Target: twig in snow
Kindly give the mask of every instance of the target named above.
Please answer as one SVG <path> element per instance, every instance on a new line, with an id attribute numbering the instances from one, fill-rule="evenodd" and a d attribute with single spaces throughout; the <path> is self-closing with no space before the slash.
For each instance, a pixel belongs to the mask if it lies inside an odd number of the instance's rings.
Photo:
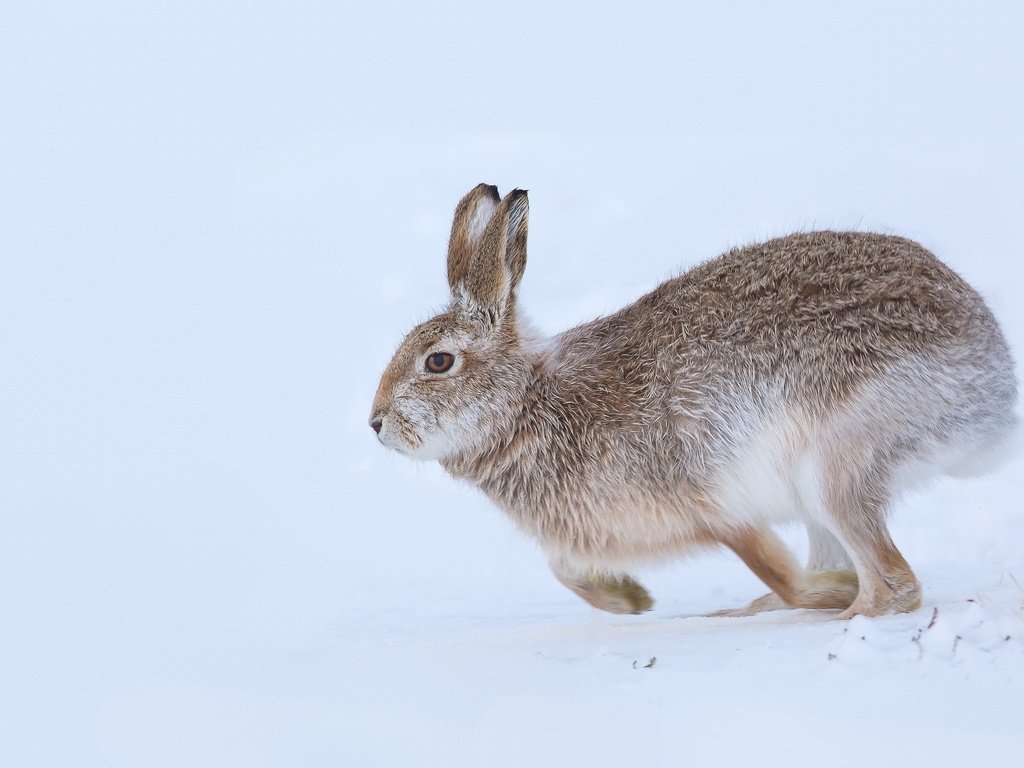
<path id="1" fill-rule="evenodd" d="M 917 633 L 911 638 L 912 642 L 916 644 L 919 649 L 918 658 L 919 662 L 923 656 L 923 647 L 920 641 L 923 630 L 919 629 Z"/>
<path id="2" fill-rule="evenodd" d="M 926 627 L 918 629 L 914 636 L 910 640 L 917 645 L 919 649 L 918 660 L 920 660 L 923 656 L 923 647 L 921 643 L 921 639 L 924 632 L 933 628 L 937 622 L 938 610 L 937 606 L 933 608 L 933 612 L 930 620 Z"/>

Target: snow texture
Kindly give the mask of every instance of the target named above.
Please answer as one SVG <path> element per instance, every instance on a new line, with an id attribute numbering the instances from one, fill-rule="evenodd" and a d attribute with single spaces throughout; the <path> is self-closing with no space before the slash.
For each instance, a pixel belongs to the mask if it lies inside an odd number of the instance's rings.
<path id="1" fill-rule="evenodd" d="M 735 245 L 799 229 L 834 227 L 899 233 L 921 241 L 984 293 L 1020 362 L 1024 357 L 1024 144 L 1024 8 L 1018 3 L 549 4 L 41 3 L 5 4 L 0 23 L 0 766 L 886 766 L 1019 766 L 1024 749 L 1024 458 L 980 479 L 946 481 L 908 497 L 893 517 L 893 535 L 925 586 L 924 607 L 912 614 L 838 622 L 821 612 L 777 612 L 744 619 L 702 618 L 703 612 L 741 605 L 765 590 L 733 556 L 713 553 L 639 575 L 658 601 L 652 613 L 624 618 L 598 614 L 557 584 L 539 551 L 474 490 L 379 447 L 366 423 L 377 378 L 404 332 L 445 302 L 444 252 L 453 206 L 478 181 L 531 189 L 530 257 L 520 299 L 536 325 L 549 333 L 620 307 L 672 274 Z M 803 533 L 784 534 L 803 553 Z"/>

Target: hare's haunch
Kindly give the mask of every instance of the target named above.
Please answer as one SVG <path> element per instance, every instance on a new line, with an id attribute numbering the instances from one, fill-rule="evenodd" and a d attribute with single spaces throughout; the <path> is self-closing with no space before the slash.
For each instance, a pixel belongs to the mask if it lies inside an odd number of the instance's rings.
<path id="1" fill-rule="evenodd" d="M 543 546 L 560 581 L 597 608 L 632 614 L 649 609 L 653 600 L 626 571 L 638 564 L 682 555 L 699 547 L 726 545 L 773 590 L 739 613 L 790 607 L 842 609 L 841 617 L 912 610 L 921 604 L 921 586 L 889 536 L 885 519 L 899 491 L 936 475 L 986 467 L 1014 432 L 1016 387 L 1009 349 L 991 313 L 975 290 L 920 245 L 895 236 L 830 231 L 796 234 L 726 253 L 666 282 L 621 311 L 544 339 L 532 331 L 519 312 L 516 293 L 526 265 L 528 208 L 526 191 L 515 190 L 502 199 L 494 186 L 478 185 L 461 200 L 455 212 L 446 267 L 452 297 L 445 312 L 411 330 L 385 371 L 374 401 L 370 422 L 384 445 L 411 457 L 439 461 L 447 471 L 476 485 Z M 772 524 L 795 520 L 806 523 L 811 541 L 809 567 L 801 568 L 773 532 Z"/>

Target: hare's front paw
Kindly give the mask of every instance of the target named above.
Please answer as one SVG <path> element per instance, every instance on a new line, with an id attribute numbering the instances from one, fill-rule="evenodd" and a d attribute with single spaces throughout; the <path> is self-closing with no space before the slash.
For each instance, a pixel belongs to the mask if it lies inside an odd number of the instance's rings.
<path id="1" fill-rule="evenodd" d="M 639 614 L 650 610 L 653 606 L 654 602 L 644 587 L 628 575 L 616 575 L 593 572 L 585 574 L 566 574 L 555 571 L 559 580 L 572 591 L 594 607 L 614 614 Z"/>

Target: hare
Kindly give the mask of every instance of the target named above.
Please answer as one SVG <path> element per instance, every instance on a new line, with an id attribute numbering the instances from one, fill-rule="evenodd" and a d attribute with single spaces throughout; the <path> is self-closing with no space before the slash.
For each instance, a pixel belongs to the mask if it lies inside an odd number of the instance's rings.
<path id="1" fill-rule="evenodd" d="M 451 297 L 447 310 L 410 331 L 383 374 L 369 420 L 382 445 L 414 458 L 439 461 L 448 472 L 477 486 L 545 549 L 557 579 L 594 607 L 616 613 L 640 613 L 654 605 L 646 590 L 627 573 L 631 567 L 718 545 L 731 549 L 772 591 L 732 615 L 782 608 L 840 609 L 839 618 L 909 611 L 921 606 L 920 583 L 890 537 L 885 520 L 899 492 L 932 476 L 984 467 L 1014 432 L 1016 387 L 1010 352 L 993 316 L 976 291 L 923 247 L 902 237 L 829 231 L 794 234 L 726 253 L 666 282 L 624 309 L 549 338 L 540 337 L 521 316 L 516 297 L 527 258 L 528 201 L 526 191 L 517 189 L 501 199 L 495 186 L 480 184 L 463 197 L 455 211 L 446 264 Z M 805 522 L 811 540 L 808 566 L 801 568 L 771 527 L 788 520 Z"/>

